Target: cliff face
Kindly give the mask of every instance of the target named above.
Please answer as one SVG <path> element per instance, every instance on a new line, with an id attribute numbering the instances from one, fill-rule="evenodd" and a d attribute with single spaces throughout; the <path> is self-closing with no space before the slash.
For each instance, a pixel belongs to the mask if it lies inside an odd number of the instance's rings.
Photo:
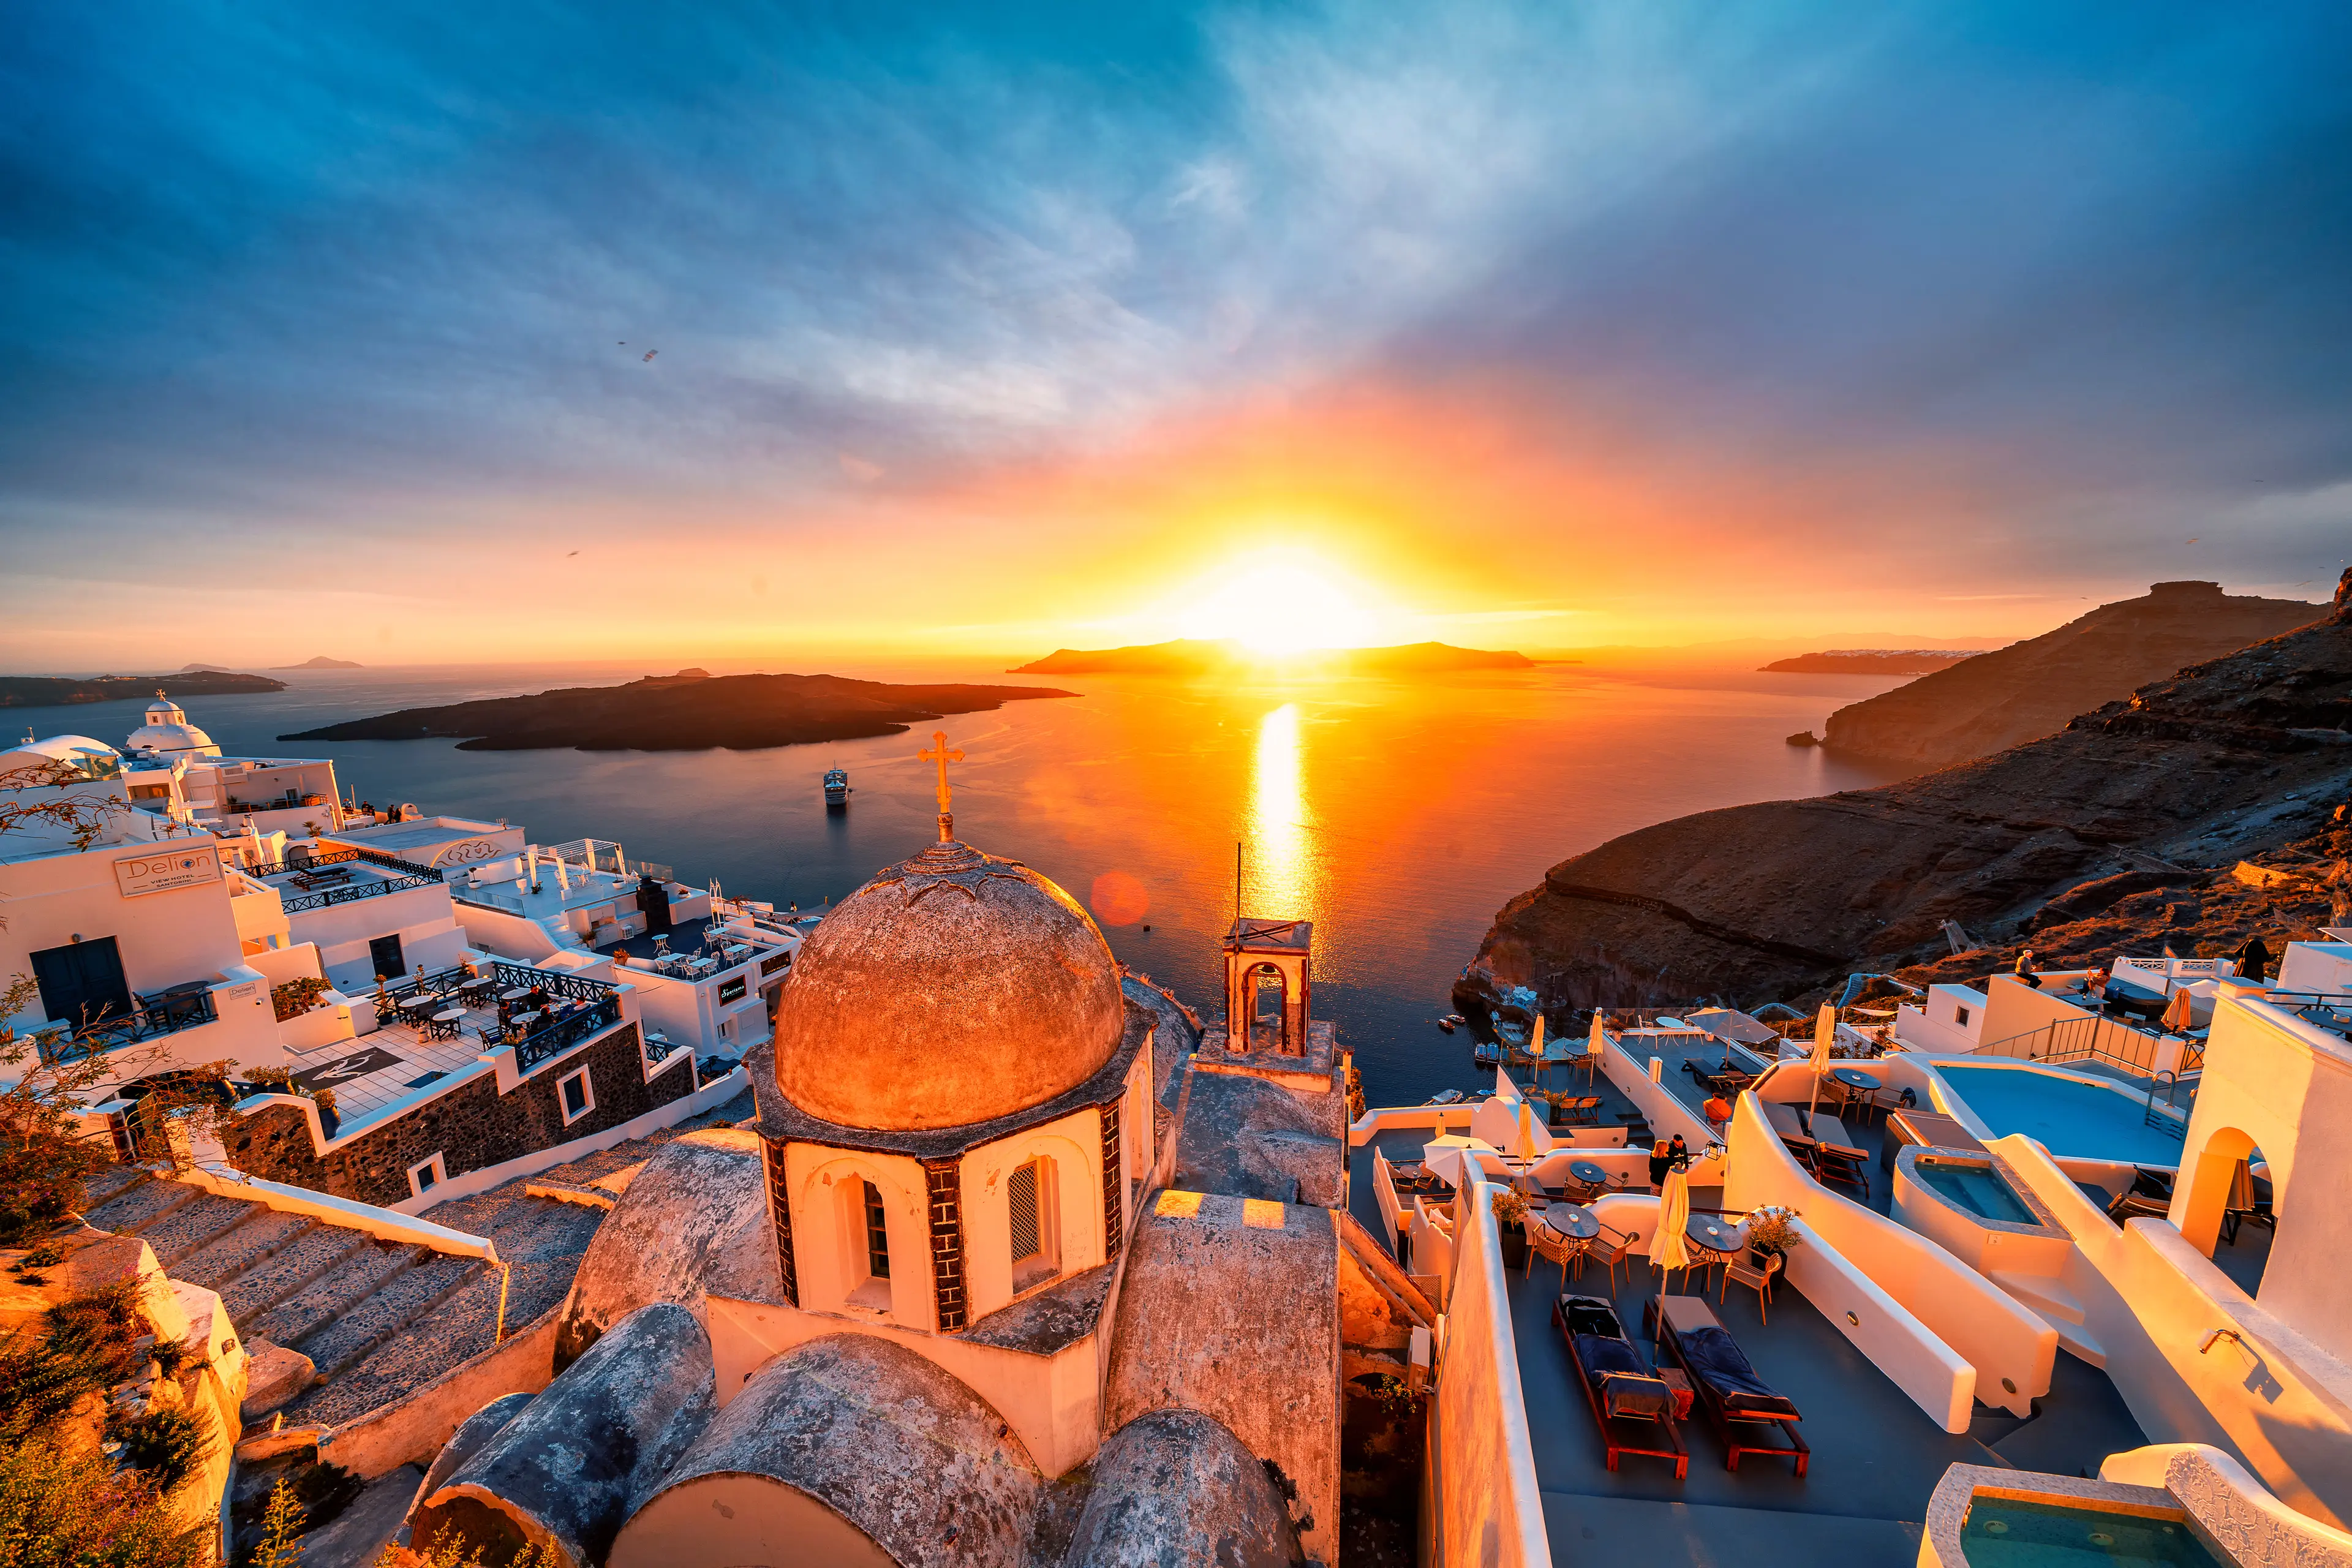
<path id="1" fill-rule="evenodd" d="M 1911 764 L 1923 772 L 1986 755 L 2063 729 L 2072 717 L 2183 668 L 2309 623 L 2326 614 L 2325 607 L 2296 601 L 2225 595 L 2215 583 L 2156 584 L 2146 596 L 2105 605 L 2050 633 L 1957 663 L 1894 690 L 1836 710 L 1827 721 L 1825 744 L 1832 749 Z"/>
<path id="2" fill-rule="evenodd" d="M 1455 994 L 1465 1007 L 1493 1001 L 1504 986 L 1530 985 L 1547 1008 L 1679 1004 L 1702 995 L 1749 1005 L 1801 993 L 1856 970 L 1888 971 L 1948 952 L 1939 922 L 1958 920 L 1979 939 L 2007 936 L 2047 901 L 2085 883 L 2139 869 L 2183 876 L 2315 834 L 2352 786 L 2352 609 L 2342 588 L 2330 618 L 2178 674 L 2076 719 L 2059 733 L 1887 787 L 1704 813 L 1631 833 L 1552 868 L 1541 884 L 1505 906 Z"/>

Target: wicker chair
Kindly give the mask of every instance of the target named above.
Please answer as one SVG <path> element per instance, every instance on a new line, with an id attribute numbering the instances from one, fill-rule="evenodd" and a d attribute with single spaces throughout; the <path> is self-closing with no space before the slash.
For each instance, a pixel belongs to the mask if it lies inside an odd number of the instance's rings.
<path id="1" fill-rule="evenodd" d="M 1771 1280 L 1785 1268 L 1785 1258 L 1778 1252 L 1759 1253 L 1751 1250 L 1743 1257 L 1735 1258 L 1726 1266 L 1725 1289 L 1731 1281 L 1740 1283 L 1758 1290 L 1759 1316 L 1769 1325 L 1767 1307 L 1771 1290 Z M 1760 1258 L 1760 1267 L 1755 1260 Z"/>
<path id="2" fill-rule="evenodd" d="M 1601 1234 L 1584 1244 L 1584 1257 L 1605 1263 L 1611 1270 L 1612 1291 L 1617 1286 L 1616 1269 L 1627 1261 L 1633 1239 L 1631 1233 L 1615 1228 L 1603 1221 L 1601 1225 Z"/>
<path id="3" fill-rule="evenodd" d="M 1562 1290 L 1566 1287 L 1569 1265 L 1572 1262 L 1578 1264 L 1580 1272 L 1582 1260 L 1593 1244 L 1592 1238 L 1575 1238 L 1565 1237 L 1547 1224 L 1532 1217 L 1526 1227 L 1529 1247 L 1525 1273 L 1531 1275 L 1533 1265 L 1538 1257 L 1560 1264 Z"/>

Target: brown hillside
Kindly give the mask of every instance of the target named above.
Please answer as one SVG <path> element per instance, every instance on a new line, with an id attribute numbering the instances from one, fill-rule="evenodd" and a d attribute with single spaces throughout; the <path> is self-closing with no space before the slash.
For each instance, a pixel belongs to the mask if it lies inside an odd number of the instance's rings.
<path id="1" fill-rule="evenodd" d="M 1895 689 L 1837 710 L 1827 721 L 1824 745 L 1836 750 L 1909 764 L 1923 772 L 1980 757 L 2063 729 L 2070 719 L 2181 669 L 2307 624 L 2325 614 L 2325 607 L 2298 601 L 2225 595 L 2216 583 L 2157 583 L 2146 596 L 2105 605 L 2049 633 L 1965 660 Z"/>
<path id="2" fill-rule="evenodd" d="M 2078 718 L 2060 733 L 1893 785 L 1811 799 L 1759 804 L 1684 817 L 1622 837 L 1552 868 L 1541 884 L 1505 906 L 1455 994 L 1465 1009 L 1492 1002 L 1505 986 L 1531 985 L 1548 1008 L 1676 1003 L 1710 995 L 1746 1005 L 1804 992 L 1853 971 L 1888 971 L 1947 952 L 1938 922 L 1956 920 L 1980 940 L 2004 941 L 2053 901 L 2085 884 L 2137 870 L 2197 883 L 2242 857 L 2311 838 L 2352 786 L 2352 573 L 2330 618 L 2179 673 Z M 2053 922 L 2095 899 L 2048 910 Z"/>

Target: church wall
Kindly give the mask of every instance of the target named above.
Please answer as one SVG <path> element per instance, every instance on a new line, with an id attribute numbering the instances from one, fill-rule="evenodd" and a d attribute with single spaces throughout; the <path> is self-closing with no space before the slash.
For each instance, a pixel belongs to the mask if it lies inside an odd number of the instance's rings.
<path id="1" fill-rule="evenodd" d="M 813 1311 L 836 1312 L 857 1321 L 892 1322 L 927 1332 L 936 1326 L 926 1177 L 920 1162 L 909 1157 L 793 1142 L 787 1150 L 795 1270 L 802 1306 Z M 886 1311 L 852 1304 L 848 1299 L 862 1279 L 859 1263 L 866 1247 L 862 1218 L 853 1218 L 854 1182 L 872 1181 L 885 1205 L 890 1269 L 889 1309 Z"/>
<path id="2" fill-rule="evenodd" d="M 1057 1195 L 1055 1215 L 1058 1248 L 1056 1279 L 1081 1272 L 1105 1262 L 1099 1112 L 1091 1107 L 972 1152 L 961 1162 L 966 1289 L 971 1322 L 1009 1303 L 1014 1297 L 1007 1183 L 1012 1172 L 1039 1155 L 1052 1161 Z"/>
<path id="3" fill-rule="evenodd" d="M 707 1299 L 719 1404 L 730 1403 L 752 1373 L 772 1357 L 812 1340 L 845 1332 L 870 1333 L 912 1349 L 963 1382 L 997 1411 L 1013 1428 L 1045 1476 L 1055 1479 L 1093 1458 L 1102 1435 L 1101 1361 L 1107 1328 L 1076 1339 L 1049 1357 L 913 1331 L 884 1321 L 856 1321 L 843 1316 L 715 1295 Z"/>

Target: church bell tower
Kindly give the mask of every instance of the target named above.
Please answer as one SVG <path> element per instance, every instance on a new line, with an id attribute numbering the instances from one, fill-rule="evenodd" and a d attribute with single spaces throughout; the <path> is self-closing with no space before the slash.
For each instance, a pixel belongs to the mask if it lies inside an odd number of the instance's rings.
<path id="1" fill-rule="evenodd" d="M 1243 916 L 1235 921 L 1223 942 L 1229 1052 L 1303 1056 L 1307 1054 L 1310 1010 L 1310 921 Z"/>

